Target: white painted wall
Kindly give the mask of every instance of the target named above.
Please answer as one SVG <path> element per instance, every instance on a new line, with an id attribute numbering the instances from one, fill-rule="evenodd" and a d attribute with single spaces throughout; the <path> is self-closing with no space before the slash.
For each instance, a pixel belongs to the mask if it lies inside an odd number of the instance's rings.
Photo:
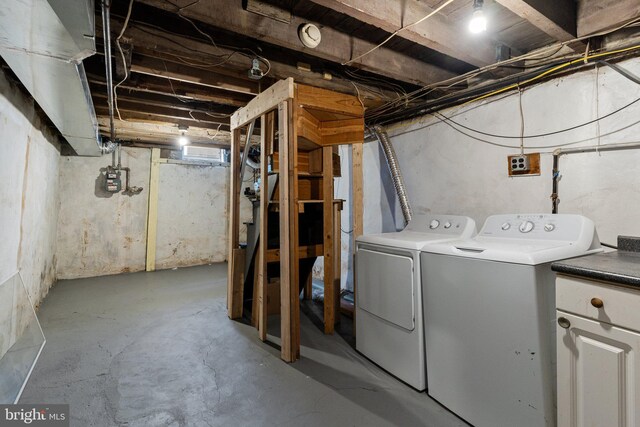
<path id="1" fill-rule="evenodd" d="M 524 140 L 529 152 L 541 152 L 541 176 L 508 178 L 506 155 L 519 153 L 519 139 L 508 140 L 479 136 L 490 141 L 515 146 L 511 148 L 498 147 L 477 141 L 454 130 L 448 125 L 430 116 L 420 118 L 416 123 L 404 123 L 389 129 L 414 211 L 468 215 L 475 219 L 480 227 L 488 215 L 500 213 L 551 212 L 551 183 L 552 152 L 555 145 L 584 141 L 570 146 L 617 143 L 638 141 L 640 103 L 600 122 L 600 126 L 594 124 L 572 131 L 548 137 Z M 561 172 L 559 213 L 581 213 L 595 221 L 602 241 L 615 244 L 617 234 L 640 235 L 640 222 L 637 215 L 640 210 L 640 150 L 575 154 L 560 157 Z M 640 87 L 607 67 L 598 70 L 591 70 L 556 79 L 525 90 L 522 98 L 525 121 L 525 134 L 535 134 L 567 128 L 607 114 L 640 97 Z M 521 124 L 517 93 L 504 97 L 458 107 L 441 112 L 467 126 L 491 133 L 519 135 Z M 365 175 L 365 234 L 393 229 L 393 204 L 388 195 L 392 188 L 389 181 L 380 186 L 381 178 L 387 179 L 385 165 L 380 163 L 377 143 L 366 143 L 365 148 L 364 167 Z M 640 76 L 640 59 L 631 59 L 619 64 Z"/>
<path id="2" fill-rule="evenodd" d="M 122 153 L 122 165 L 131 168 L 131 186 L 139 186 L 144 188 L 140 194 L 131 196 L 118 193 L 105 197 L 100 182 L 99 175 L 104 173 L 104 168 L 111 164 L 111 154 L 100 157 L 60 157 L 60 209 L 58 229 L 57 271 L 59 279 L 69 279 L 82 277 L 90 277 L 127 272 L 141 271 L 145 269 L 146 249 L 146 236 L 150 163 L 150 150 L 123 148 Z"/>
<path id="3" fill-rule="evenodd" d="M 183 266 L 197 265 L 225 261 L 227 254 L 227 208 L 229 173 L 229 167 L 213 166 L 200 166 L 168 163 L 160 165 L 160 176 L 158 210 L 158 225 L 156 255 L 156 268 L 161 269 Z"/>
<path id="4" fill-rule="evenodd" d="M 33 104 L 0 72 L 0 146 L 2 150 L 0 157 L 0 260 L 0 287 L 19 271 L 29 296 L 35 305 L 39 305 L 55 280 L 55 239 L 59 198 L 57 188 L 59 145 L 55 138 L 37 116 Z M 0 358 L 22 332 L 23 325 L 14 326 L 27 316 L 23 311 L 29 308 L 25 305 L 15 303 L 16 299 L 0 298 Z"/>

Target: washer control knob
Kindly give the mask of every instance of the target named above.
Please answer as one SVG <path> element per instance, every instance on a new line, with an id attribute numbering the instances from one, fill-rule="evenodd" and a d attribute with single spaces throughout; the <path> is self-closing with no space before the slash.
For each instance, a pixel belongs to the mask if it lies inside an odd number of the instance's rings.
<path id="1" fill-rule="evenodd" d="M 509 230 L 511 226 L 511 224 L 507 222 L 506 222 L 502 224 L 501 229 L 507 231 L 505 230 Z"/>
<path id="2" fill-rule="evenodd" d="M 555 225 L 550 223 L 548 223 L 544 225 L 544 230 L 548 232 L 550 232 L 554 230 L 555 229 Z"/>
<path id="3" fill-rule="evenodd" d="M 447 221 L 446 223 L 445 221 L 444 227 L 445 229 L 449 229 L 450 228 L 452 224 L 451 223 Z"/>
<path id="4" fill-rule="evenodd" d="M 429 227 L 431 229 L 436 229 L 440 224 L 441 223 L 437 220 L 435 219 L 430 222 Z"/>
<path id="5" fill-rule="evenodd" d="M 530 221 L 525 221 L 521 223 L 519 227 L 519 231 L 523 233 L 527 233 L 531 232 L 534 228 L 534 223 Z"/>

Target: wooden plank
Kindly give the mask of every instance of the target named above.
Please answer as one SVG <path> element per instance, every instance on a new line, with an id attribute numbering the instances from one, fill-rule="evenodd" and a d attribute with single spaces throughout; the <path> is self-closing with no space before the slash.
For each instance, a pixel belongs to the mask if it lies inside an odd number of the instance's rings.
<path id="1" fill-rule="evenodd" d="M 495 0 L 499 3 L 510 10 L 517 15 L 526 20 L 542 31 L 559 41 L 567 41 L 576 38 L 577 33 L 576 24 L 576 7 L 575 0 L 555 0 L 551 2 L 547 0 Z"/>
<path id="2" fill-rule="evenodd" d="M 255 118 L 260 116 L 278 107 L 282 102 L 294 97 L 294 83 L 292 78 L 279 81 L 258 95 L 253 99 L 244 107 L 236 111 L 231 118 L 231 128 L 243 126 L 247 124 Z"/>
<path id="3" fill-rule="evenodd" d="M 640 17 L 640 2 L 636 0 L 578 0 L 577 13 L 577 35 L 581 37 L 607 30 L 617 27 L 634 19 Z"/>
<path id="4" fill-rule="evenodd" d="M 258 288 L 258 320 L 257 325 L 259 337 L 264 342 L 267 336 L 267 316 L 268 312 L 267 299 L 267 285 L 268 279 L 267 275 L 268 251 L 268 209 L 269 205 L 268 184 L 268 159 L 270 148 L 273 143 L 274 129 L 274 117 L 275 113 L 273 111 L 261 116 L 261 151 L 260 155 L 261 163 L 260 176 L 261 180 L 260 193 L 260 238 L 258 251 L 260 256 L 259 263 L 256 264 L 259 275 L 257 284 Z"/>
<path id="5" fill-rule="evenodd" d="M 266 44 L 272 44 L 337 63 L 343 63 L 373 48 L 376 44 L 302 17 L 292 16 L 292 22 L 288 24 L 264 18 L 242 9 L 241 1 L 226 2 L 223 8 L 217 2 L 203 1 L 182 9 L 181 15 L 242 36 L 250 35 Z M 431 84 L 454 76 L 455 74 L 441 68 L 383 46 L 372 53 L 353 63 L 352 65 L 377 74 L 421 85 Z M 299 40 L 297 32 L 299 27 L 306 23 L 313 23 L 322 29 L 322 42 L 314 49 L 306 48 Z M 170 2 L 163 0 L 140 0 L 136 3 L 143 3 L 154 7 L 176 12 L 176 7 Z"/>
<path id="6" fill-rule="evenodd" d="M 345 120 L 329 121 L 322 121 L 320 129 L 322 136 L 322 145 L 338 145 L 360 143 L 364 140 L 364 117 Z"/>
<path id="7" fill-rule="evenodd" d="M 322 141 L 322 136 L 320 132 L 320 121 L 317 119 L 310 113 L 300 106 L 298 104 L 298 123 L 297 121 L 298 134 L 300 138 L 305 138 L 309 140 L 318 145 L 321 145 Z"/>
<path id="8" fill-rule="evenodd" d="M 341 261 L 342 250 L 341 243 L 341 217 L 342 203 L 337 203 L 333 202 L 333 235 L 334 271 L 333 273 L 334 287 L 333 303 L 335 308 L 335 322 L 340 324 L 340 311 L 341 271 L 342 266 Z"/>
<path id="9" fill-rule="evenodd" d="M 334 331 L 337 309 L 334 296 L 335 292 L 334 269 L 335 256 L 334 251 L 334 239 L 333 235 L 334 231 L 333 216 L 334 212 L 333 205 L 333 149 L 329 145 L 323 148 L 323 243 L 324 249 L 323 253 L 324 259 L 324 330 L 325 334 L 332 334 Z"/>
<path id="10" fill-rule="evenodd" d="M 156 252 L 157 232 L 158 206 L 159 184 L 160 148 L 153 148 L 151 152 L 150 180 L 149 189 L 147 228 L 146 261 L 146 271 L 155 271 Z"/>
<path id="11" fill-rule="evenodd" d="M 354 241 L 353 247 L 354 251 L 351 257 L 355 257 L 355 243 L 355 239 L 363 234 L 363 143 L 357 143 L 352 145 L 352 211 L 353 228 L 352 237 Z M 354 283 L 353 288 L 354 294 L 354 298 L 357 298 L 357 281 L 355 269 L 354 270 Z M 356 316 L 354 310 L 353 319 L 353 334 L 355 337 L 356 325 Z"/>
<path id="12" fill-rule="evenodd" d="M 244 270 L 246 259 L 246 248 L 238 248 L 233 249 L 232 270 L 232 280 L 233 286 L 231 292 L 231 300 L 232 302 L 230 312 L 231 313 L 229 317 L 232 319 L 238 319 L 242 317 L 243 311 L 244 283 Z"/>
<path id="13" fill-rule="evenodd" d="M 313 271 L 310 271 L 307 277 L 306 282 L 304 287 L 304 291 L 303 295 L 305 300 L 311 300 L 312 298 L 313 277 Z"/>
<path id="14" fill-rule="evenodd" d="M 259 290 L 261 277 L 263 277 L 260 273 L 260 251 L 258 250 L 255 255 L 254 262 L 254 270 L 252 296 L 251 325 L 257 328 L 259 320 L 259 306 L 258 302 L 262 295 L 259 293 L 264 290 Z M 258 245 L 261 243 L 258 241 Z"/>
<path id="15" fill-rule="evenodd" d="M 238 127 L 232 130 L 232 140 L 230 152 L 230 163 L 229 172 L 230 174 L 228 215 L 229 221 L 228 244 L 228 271 L 227 294 L 227 304 L 228 316 L 233 319 L 239 317 L 237 311 L 238 304 L 234 299 L 237 294 L 236 289 L 243 286 L 235 281 L 236 277 L 235 269 L 237 268 L 236 251 L 239 246 L 239 201 L 240 145 L 241 131 Z M 240 310 L 243 305 L 240 303 Z"/>
<path id="16" fill-rule="evenodd" d="M 293 244 L 290 234 L 292 226 L 292 212 L 290 208 L 292 196 L 293 184 L 292 179 L 293 173 L 290 169 L 289 157 L 295 157 L 294 153 L 290 153 L 291 146 L 290 142 L 291 136 L 290 107 L 291 101 L 282 100 L 278 105 L 279 157 L 280 168 L 279 183 L 279 193 L 280 215 L 279 221 L 280 247 L 281 254 L 280 259 L 281 307 L 281 358 L 288 363 L 296 360 L 295 343 L 295 320 L 293 315 L 294 309 L 292 305 L 292 285 L 294 281 L 290 255 Z M 265 108 L 263 99 L 258 107 L 252 108 L 261 111 Z"/>
<path id="17" fill-rule="evenodd" d="M 319 244 L 318 245 L 298 246 L 298 258 L 303 259 L 314 258 L 323 255 L 323 245 Z M 268 249 L 267 252 L 266 259 L 267 263 L 272 263 L 281 261 L 280 260 L 281 253 L 280 249 Z"/>
<path id="18" fill-rule="evenodd" d="M 296 84 L 297 94 L 297 100 L 302 108 L 306 109 L 309 108 L 338 113 L 355 117 L 362 117 L 364 113 L 362 105 L 356 96 L 343 94 L 316 87 L 300 84 Z"/>
<path id="19" fill-rule="evenodd" d="M 484 38 L 461 37 L 461 28 L 446 18 L 444 12 L 453 7 L 452 5 L 422 23 L 401 32 L 397 37 L 412 41 L 428 48 L 476 66 L 483 66 L 495 62 L 495 52 L 493 46 Z M 415 22 L 431 13 L 435 8 L 420 0 L 405 0 L 401 2 L 384 0 L 311 0 L 312 2 L 350 16 L 391 33 L 402 27 Z"/>
<path id="20" fill-rule="evenodd" d="M 187 83 L 245 94 L 259 94 L 259 84 L 255 81 L 247 79 L 241 79 L 218 73 L 208 70 L 204 70 L 194 67 L 174 63 L 154 58 L 135 56 L 129 70 L 134 73 L 167 78 Z"/>

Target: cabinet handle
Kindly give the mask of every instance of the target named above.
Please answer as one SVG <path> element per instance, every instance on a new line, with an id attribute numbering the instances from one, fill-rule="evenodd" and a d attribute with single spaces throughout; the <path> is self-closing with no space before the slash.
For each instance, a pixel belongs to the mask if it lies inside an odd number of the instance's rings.
<path id="1" fill-rule="evenodd" d="M 595 298 L 595 297 L 590 300 L 592 306 L 599 309 L 600 307 L 601 309 L 604 305 L 603 301 L 599 298 Z"/>
<path id="2" fill-rule="evenodd" d="M 570 321 L 567 318 L 563 317 L 559 317 L 557 321 L 558 321 L 559 326 L 565 329 L 568 329 L 571 325 Z"/>

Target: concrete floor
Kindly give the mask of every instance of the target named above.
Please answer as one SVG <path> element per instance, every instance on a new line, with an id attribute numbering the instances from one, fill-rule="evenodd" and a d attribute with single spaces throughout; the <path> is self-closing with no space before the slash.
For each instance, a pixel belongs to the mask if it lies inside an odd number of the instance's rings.
<path id="1" fill-rule="evenodd" d="M 38 313 L 48 342 L 21 399 L 21 403 L 70 403 L 72 426 L 247 426 L 261 425 L 352 426 L 377 426 L 388 425 L 450 427 L 467 425 L 422 393 L 417 392 L 390 376 L 356 352 L 339 335 L 325 336 L 303 314 L 301 361 L 288 365 L 279 359 L 279 350 L 258 340 L 255 329 L 226 317 L 226 264 L 57 282 Z"/>

